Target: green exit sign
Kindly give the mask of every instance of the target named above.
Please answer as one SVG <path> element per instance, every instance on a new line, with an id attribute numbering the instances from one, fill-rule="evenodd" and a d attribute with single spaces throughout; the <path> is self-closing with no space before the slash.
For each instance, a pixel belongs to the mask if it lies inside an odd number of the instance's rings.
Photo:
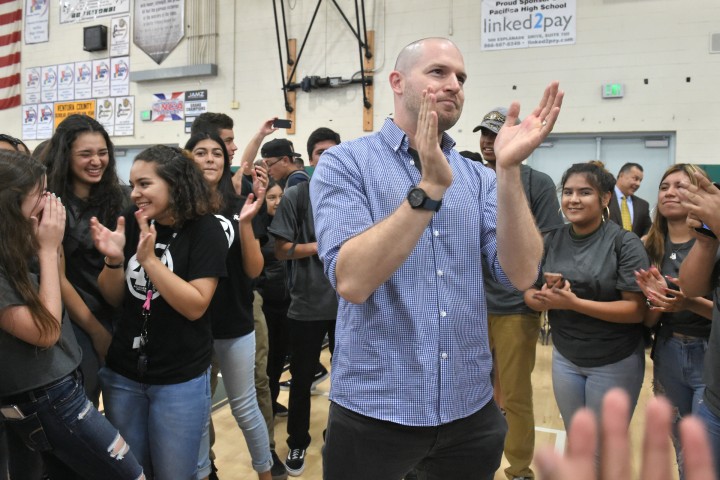
<path id="1" fill-rule="evenodd" d="M 610 83 L 602 85 L 602 98 L 620 98 L 624 97 L 624 85 L 619 83 Z"/>

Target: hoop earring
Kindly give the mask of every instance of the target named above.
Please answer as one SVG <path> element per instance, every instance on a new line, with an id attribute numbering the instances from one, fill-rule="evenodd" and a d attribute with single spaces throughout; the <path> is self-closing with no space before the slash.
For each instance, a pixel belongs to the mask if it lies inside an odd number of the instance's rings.
<path id="1" fill-rule="evenodd" d="M 602 222 L 605 222 L 607 217 L 608 220 L 609 219 L 610 213 L 609 207 L 610 206 L 606 205 L 602 214 L 601 213 Z"/>
<path id="2" fill-rule="evenodd" d="M 561 218 L 565 219 L 566 218 L 563 211 L 562 212 L 562 208 L 561 206 L 558 210 L 558 214 L 562 217 Z"/>

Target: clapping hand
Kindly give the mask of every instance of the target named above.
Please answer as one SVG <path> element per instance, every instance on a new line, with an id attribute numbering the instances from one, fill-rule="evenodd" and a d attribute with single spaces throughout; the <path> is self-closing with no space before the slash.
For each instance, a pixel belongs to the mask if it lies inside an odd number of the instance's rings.
<path id="1" fill-rule="evenodd" d="M 112 231 L 103 225 L 96 217 L 92 217 L 90 221 L 90 229 L 95 247 L 100 253 L 111 259 L 124 258 L 125 234 L 125 221 L 124 217 L 118 217 L 116 229 Z"/>
<path id="2" fill-rule="evenodd" d="M 517 166 L 529 157 L 532 153 L 549 134 L 552 130 L 560 112 L 564 93 L 560 91 L 558 82 L 552 82 L 545 90 L 540 103 L 530 115 L 526 116 L 522 122 L 517 124 L 518 117 L 520 112 L 520 106 L 518 102 L 513 102 L 508 109 L 505 123 L 499 132 L 495 141 L 494 146 L 497 167 L 510 167 Z"/>

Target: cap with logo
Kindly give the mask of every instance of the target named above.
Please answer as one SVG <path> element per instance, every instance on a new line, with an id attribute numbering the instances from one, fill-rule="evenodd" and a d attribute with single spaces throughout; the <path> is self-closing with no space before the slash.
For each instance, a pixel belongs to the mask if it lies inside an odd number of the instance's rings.
<path id="1" fill-rule="evenodd" d="M 486 114 L 483 118 L 480 124 L 473 129 L 473 133 L 482 129 L 486 129 L 495 134 L 497 134 L 505 123 L 508 112 L 507 108 L 503 107 L 497 107 Z M 520 123 L 519 118 L 516 123 Z"/>

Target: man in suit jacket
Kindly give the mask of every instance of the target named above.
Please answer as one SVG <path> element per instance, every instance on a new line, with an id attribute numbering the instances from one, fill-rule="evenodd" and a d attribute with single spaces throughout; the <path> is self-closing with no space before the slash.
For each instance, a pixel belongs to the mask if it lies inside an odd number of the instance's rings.
<path id="1" fill-rule="evenodd" d="M 646 235 L 652 223 L 649 212 L 649 206 L 648 202 L 641 198 L 634 195 L 643 180 L 643 170 L 642 166 L 636 163 L 626 163 L 619 171 L 614 191 L 609 205 L 610 219 L 623 227 L 621 208 L 623 196 L 627 199 L 627 203 L 630 214 L 632 227 L 631 231 L 640 237 Z"/>

